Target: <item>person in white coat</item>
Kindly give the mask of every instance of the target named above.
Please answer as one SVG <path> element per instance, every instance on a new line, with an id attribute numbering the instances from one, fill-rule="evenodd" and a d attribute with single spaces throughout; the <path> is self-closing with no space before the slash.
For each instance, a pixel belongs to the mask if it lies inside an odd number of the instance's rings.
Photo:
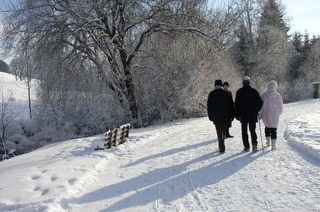
<path id="1" fill-rule="evenodd" d="M 267 146 L 270 146 L 270 141 L 271 143 L 271 149 L 274 150 L 276 149 L 277 130 L 279 122 L 279 118 L 283 111 L 283 99 L 281 95 L 276 91 L 277 87 L 277 82 L 275 81 L 269 81 L 267 91 L 266 91 L 260 95 L 263 101 L 263 105 L 261 110 L 259 114 L 261 119 L 262 119 L 265 126 L 265 130 L 266 142 Z"/>

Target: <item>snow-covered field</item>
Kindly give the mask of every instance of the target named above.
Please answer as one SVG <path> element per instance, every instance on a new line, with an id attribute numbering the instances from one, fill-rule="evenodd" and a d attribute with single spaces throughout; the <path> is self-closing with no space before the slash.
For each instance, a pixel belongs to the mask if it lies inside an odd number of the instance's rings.
<path id="1" fill-rule="evenodd" d="M 278 132 L 277 150 L 271 151 L 268 147 L 255 153 L 243 152 L 239 121 L 234 121 L 230 131 L 234 138 L 226 140 L 226 154 L 219 154 L 217 140 L 214 127 L 207 117 L 177 121 L 141 129 L 131 129 L 129 137 L 129 141 L 115 148 L 95 152 L 91 147 L 92 141 L 104 139 L 103 135 L 61 142 L 46 146 L 27 154 L 15 157 L 0 163 L 0 211 L 73 211 L 77 212 L 98 211 L 238 211 L 320 211 L 320 134 L 319 129 L 320 121 L 320 100 L 309 100 L 285 105 Z M 258 124 L 257 131 L 259 138 L 259 145 L 261 149 L 261 138 Z"/>
<path id="2" fill-rule="evenodd" d="M 28 91 L 26 82 L 23 80 L 16 80 L 15 76 L 14 75 L 2 72 L 0 72 L 0 84 L 1 102 L 8 102 L 9 99 L 10 101 L 9 105 L 10 109 L 11 110 L 7 110 L 11 113 L 10 115 L 14 116 L 16 119 L 29 117 L 28 98 Z M 33 86 L 35 82 L 36 81 L 32 81 L 30 85 L 31 85 L 31 90 L 32 90 L 30 98 L 35 100 L 35 92 L 33 92 Z"/>

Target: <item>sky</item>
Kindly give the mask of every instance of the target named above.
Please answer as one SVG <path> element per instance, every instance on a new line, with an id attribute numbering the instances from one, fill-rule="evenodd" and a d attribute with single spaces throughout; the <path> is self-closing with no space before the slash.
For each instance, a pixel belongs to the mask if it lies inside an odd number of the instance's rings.
<path id="1" fill-rule="evenodd" d="M 316 35 L 320 35 L 320 27 L 318 23 L 320 19 L 320 0 L 281 0 L 282 3 L 285 7 L 286 11 L 286 15 L 285 15 L 290 21 L 290 26 L 291 30 L 289 32 L 290 34 L 295 32 L 299 32 L 303 34 L 304 34 L 306 30 L 311 36 Z M 4 60 L 5 62 L 9 63 L 11 59 L 7 58 L 2 55 L 0 55 L 0 59 Z M 4 3 L 2 1 L 4 0 L 1 0 L 0 4 L 0 8 L 2 7 Z"/>
<path id="2" fill-rule="evenodd" d="M 319 24 L 320 16 L 320 1 L 318 0 L 281 0 L 283 5 L 285 5 L 286 11 L 286 16 L 291 19 L 290 20 L 290 25 L 291 29 L 290 32 L 292 33 L 297 31 L 303 34 L 305 33 L 305 29 L 311 35 L 320 35 L 320 28 Z"/>
<path id="3" fill-rule="evenodd" d="M 0 211 L 21 212 L 41 211 L 52 212 L 67 211 L 71 212 L 152 211 L 162 212 L 173 211 L 241 211 L 245 212 L 262 211 L 291 211 L 295 212 L 320 211 L 320 105 L 320 99 L 308 99 L 308 100 L 284 105 L 284 111 L 280 118 L 278 130 L 277 149 L 272 151 L 264 145 L 263 122 L 257 125 L 258 142 L 259 151 L 255 153 L 242 151 L 240 123 L 234 120 L 230 132 L 234 137 L 226 140 L 226 154 L 219 154 L 216 132 L 213 125 L 206 117 L 180 120 L 139 129 L 131 129 L 127 142 L 111 149 L 95 151 L 95 144 L 104 141 L 103 135 L 64 141 L 48 145 L 26 154 L 13 157 L 0 163 Z M 3 80 L 8 78 L 1 76 Z"/>

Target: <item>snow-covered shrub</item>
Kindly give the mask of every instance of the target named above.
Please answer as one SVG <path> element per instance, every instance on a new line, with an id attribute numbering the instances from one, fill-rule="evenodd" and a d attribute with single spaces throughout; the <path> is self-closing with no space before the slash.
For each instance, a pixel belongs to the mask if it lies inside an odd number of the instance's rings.
<path id="1" fill-rule="evenodd" d="M 31 140 L 35 142 L 36 142 L 37 147 L 40 147 L 47 144 L 60 141 L 59 131 L 54 128 L 50 126 L 43 126 L 37 133 L 30 137 L 28 138 Z"/>
<path id="2" fill-rule="evenodd" d="M 22 135 L 16 134 L 11 136 L 6 139 L 6 146 L 8 150 L 13 149 L 15 149 L 17 154 L 22 154 L 30 151 L 36 148 L 36 144 L 35 142 L 30 140 L 26 137 Z"/>
<path id="3" fill-rule="evenodd" d="M 13 121 L 9 123 L 6 128 L 6 137 L 9 137 L 15 134 L 19 134 L 22 135 L 23 133 L 22 127 L 19 121 Z"/>
<path id="4" fill-rule="evenodd" d="M 312 85 L 311 83 L 307 83 L 306 80 L 302 79 L 298 79 L 293 82 L 294 83 L 289 83 L 295 86 L 284 86 L 285 88 L 284 90 L 283 87 L 280 87 L 280 93 L 282 90 L 283 94 L 283 99 L 285 103 L 295 102 L 300 100 L 312 98 L 313 90 Z"/>
<path id="5" fill-rule="evenodd" d="M 28 137 L 32 136 L 37 133 L 40 129 L 38 125 L 35 121 L 34 119 L 24 119 L 20 121 L 21 127 L 23 131 L 23 134 Z"/>

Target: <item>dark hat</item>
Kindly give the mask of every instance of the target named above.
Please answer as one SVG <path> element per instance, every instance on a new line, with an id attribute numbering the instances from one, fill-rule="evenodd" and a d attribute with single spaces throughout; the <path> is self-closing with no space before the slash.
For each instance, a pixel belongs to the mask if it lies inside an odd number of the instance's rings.
<path id="1" fill-rule="evenodd" d="M 215 80 L 215 86 L 219 85 L 222 86 L 222 81 L 220 80 Z"/>
<path id="2" fill-rule="evenodd" d="M 224 82 L 223 85 L 223 86 L 226 85 L 229 87 L 229 83 L 228 82 Z"/>
<path id="3" fill-rule="evenodd" d="M 247 76 L 246 75 L 243 79 L 243 85 L 250 85 L 250 78 Z"/>

